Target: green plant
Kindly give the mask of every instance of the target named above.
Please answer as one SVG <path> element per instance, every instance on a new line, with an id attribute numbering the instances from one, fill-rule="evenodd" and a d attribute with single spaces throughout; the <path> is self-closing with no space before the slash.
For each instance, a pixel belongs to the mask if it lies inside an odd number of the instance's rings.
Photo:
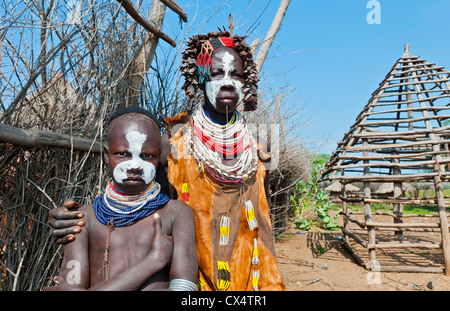
<path id="1" fill-rule="evenodd" d="M 295 214 L 294 224 L 298 229 L 302 229 L 307 231 L 311 230 L 311 226 L 314 224 L 320 225 L 323 229 L 330 230 L 336 230 L 339 226 L 335 220 L 338 215 L 336 212 L 334 217 L 330 216 L 330 211 L 335 208 L 334 204 L 328 197 L 327 193 L 321 189 L 318 188 L 318 172 L 322 164 L 317 160 L 313 165 L 313 170 L 308 181 L 300 181 L 295 184 L 294 193 L 290 196 L 290 200 L 294 207 L 293 209 Z M 324 161 L 322 156 L 322 161 Z"/>
<path id="2" fill-rule="evenodd" d="M 297 216 L 294 221 L 294 223 L 297 229 L 301 229 L 306 231 L 310 231 L 311 230 L 312 222 L 308 218 L 302 217 L 297 218 Z"/>
<path id="3" fill-rule="evenodd" d="M 317 246 L 316 249 L 317 253 L 320 255 L 324 254 L 327 250 L 326 248 L 321 246 Z"/>

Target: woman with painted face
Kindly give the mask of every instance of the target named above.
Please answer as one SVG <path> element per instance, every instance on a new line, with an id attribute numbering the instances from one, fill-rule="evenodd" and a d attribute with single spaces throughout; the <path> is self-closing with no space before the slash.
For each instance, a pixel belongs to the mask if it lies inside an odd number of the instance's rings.
<path id="1" fill-rule="evenodd" d="M 168 158 L 168 179 L 177 191 L 178 196 L 192 207 L 195 217 L 196 234 L 199 264 L 199 282 L 200 290 L 237 290 L 241 291 L 254 290 L 284 290 L 275 255 L 269 211 L 264 185 L 265 171 L 263 163 L 268 157 L 253 137 L 243 116 L 237 109 L 239 105 L 243 105 L 243 111 L 256 110 L 257 100 L 257 73 L 250 49 L 241 36 L 230 37 L 229 32 L 216 32 L 203 35 L 198 35 L 191 38 L 183 55 L 181 71 L 186 81 L 183 87 L 190 98 L 201 92 L 204 96 L 204 103 L 198 106 L 190 117 L 185 113 L 166 119 L 173 149 Z"/>
<path id="2" fill-rule="evenodd" d="M 108 129 L 107 142 L 104 148 L 104 158 L 112 178 L 103 195 L 95 198 L 93 204 L 81 207 L 80 212 L 84 213 L 85 229 L 80 232 L 76 240 L 64 246 L 64 257 L 56 285 L 48 289 L 53 290 L 197 290 L 196 282 L 198 267 L 195 246 L 194 220 L 192 211 L 187 204 L 179 200 L 170 200 L 168 196 L 162 193 L 160 186 L 154 179 L 160 153 L 160 140 L 159 127 L 146 111 L 136 108 L 129 108 L 117 112 L 111 119 Z"/>
<path id="3" fill-rule="evenodd" d="M 211 78 L 205 82 L 205 102 L 209 108 L 206 108 L 216 117 L 220 115 L 227 117 L 234 112 L 237 107 L 238 103 L 242 102 L 243 98 L 243 91 L 244 75 L 242 61 L 237 53 L 233 48 L 228 47 L 224 47 L 219 49 L 212 54 L 211 65 Z M 225 122 L 230 120 L 221 120 Z"/>

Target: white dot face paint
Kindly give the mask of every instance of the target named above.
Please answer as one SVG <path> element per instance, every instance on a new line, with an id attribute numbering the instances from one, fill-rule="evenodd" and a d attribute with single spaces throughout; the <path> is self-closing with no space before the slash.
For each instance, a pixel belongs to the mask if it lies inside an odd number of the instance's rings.
<path id="1" fill-rule="evenodd" d="M 206 94 L 211 104 L 215 108 L 217 108 L 216 103 L 216 99 L 219 92 L 222 86 L 228 85 L 232 85 L 237 93 L 239 97 L 238 104 L 242 101 L 244 96 L 243 89 L 243 83 L 237 80 L 231 78 L 231 74 L 235 69 L 233 64 L 234 60 L 234 56 L 228 52 L 225 52 L 223 57 L 221 60 L 223 64 L 224 76 L 222 79 L 212 80 L 206 82 L 205 85 Z"/>
<path id="2" fill-rule="evenodd" d="M 117 165 L 113 171 L 114 179 L 117 183 L 123 184 L 123 180 L 128 178 L 127 172 L 132 169 L 142 170 L 142 178 L 146 184 L 150 184 L 154 177 L 156 172 L 155 166 L 151 163 L 145 161 L 140 158 L 142 147 L 147 137 L 146 135 L 136 131 L 131 131 L 126 134 L 126 138 L 129 144 L 128 151 L 132 154 L 132 159 L 127 161 L 122 162 Z"/>

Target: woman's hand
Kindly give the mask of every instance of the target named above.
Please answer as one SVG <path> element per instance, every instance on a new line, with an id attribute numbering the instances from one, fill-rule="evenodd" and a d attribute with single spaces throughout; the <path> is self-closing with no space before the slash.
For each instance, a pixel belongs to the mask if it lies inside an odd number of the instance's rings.
<path id="1" fill-rule="evenodd" d="M 81 232 L 82 228 L 85 224 L 85 222 L 82 218 L 84 217 L 84 213 L 78 211 L 77 209 L 82 206 L 82 205 L 70 199 L 66 200 L 62 206 L 51 210 L 49 214 L 48 224 L 52 227 L 51 235 L 56 238 L 56 242 L 59 244 L 67 244 L 75 239 L 75 234 Z"/>

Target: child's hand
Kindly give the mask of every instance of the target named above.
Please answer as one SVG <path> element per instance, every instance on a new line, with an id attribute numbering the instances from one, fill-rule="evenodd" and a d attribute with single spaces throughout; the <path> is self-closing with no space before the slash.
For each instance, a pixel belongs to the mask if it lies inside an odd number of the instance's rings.
<path id="1" fill-rule="evenodd" d="M 156 252 L 157 259 L 167 264 L 171 261 L 173 253 L 173 237 L 165 235 L 162 229 L 162 225 L 159 213 L 155 213 L 153 217 L 154 223 L 154 235 L 152 245 L 152 252 L 151 253 Z"/>

